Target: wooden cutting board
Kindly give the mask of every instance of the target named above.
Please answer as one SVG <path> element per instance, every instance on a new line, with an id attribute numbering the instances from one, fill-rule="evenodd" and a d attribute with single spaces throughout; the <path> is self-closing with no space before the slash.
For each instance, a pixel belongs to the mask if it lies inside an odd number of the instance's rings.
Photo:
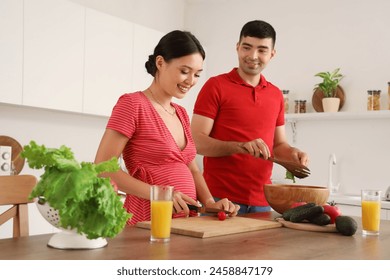
<path id="1" fill-rule="evenodd" d="M 263 220 L 239 217 L 228 218 L 222 222 L 215 216 L 199 216 L 201 217 L 177 218 L 172 220 L 171 233 L 185 235 L 200 238 L 206 238 L 239 233 L 262 230 L 267 229 L 280 227 L 283 225 L 275 221 Z M 150 229 L 150 221 L 136 223 L 136 226 L 141 228 Z"/>

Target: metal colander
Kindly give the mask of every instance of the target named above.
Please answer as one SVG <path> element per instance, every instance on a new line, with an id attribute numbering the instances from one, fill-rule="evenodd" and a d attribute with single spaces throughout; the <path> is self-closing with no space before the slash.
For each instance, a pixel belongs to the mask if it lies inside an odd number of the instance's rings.
<path id="1" fill-rule="evenodd" d="M 52 207 L 46 202 L 44 198 L 40 197 L 36 203 L 38 209 L 41 214 L 49 223 L 55 227 L 59 228 L 59 224 L 60 218 L 58 210 Z"/>

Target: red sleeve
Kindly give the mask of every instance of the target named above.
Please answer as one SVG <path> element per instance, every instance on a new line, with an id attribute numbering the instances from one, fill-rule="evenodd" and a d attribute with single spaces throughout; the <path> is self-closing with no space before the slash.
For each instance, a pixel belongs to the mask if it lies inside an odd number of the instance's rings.
<path id="1" fill-rule="evenodd" d="M 282 93 L 280 97 L 279 97 L 281 105 L 280 104 L 280 109 L 279 114 L 276 121 L 276 126 L 281 126 L 285 124 L 285 116 L 284 99 Z"/>
<path id="2" fill-rule="evenodd" d="M 197 99 L 195 103 L 193 113 L 211 118 L 211 119 L 215 119 L 219 110 L 219 105 L 221 97 L 220 94 L 220 87 L 217 78 L 210 78 L 203 86 L 201 90 L 198 95 Z"/>
<path id="3" fill-rule="evenodd" d="M 137 117 L 139 108 L 140 107 L 136 105 L 140 103 L 136 101 L 133 94 L 123 94 L 118 100 L 116 104 L 113 109 L 112 113 L 107 124 L 107 128 L 112 129 L 130 138 L 131 138 L 137 126 Z"/>

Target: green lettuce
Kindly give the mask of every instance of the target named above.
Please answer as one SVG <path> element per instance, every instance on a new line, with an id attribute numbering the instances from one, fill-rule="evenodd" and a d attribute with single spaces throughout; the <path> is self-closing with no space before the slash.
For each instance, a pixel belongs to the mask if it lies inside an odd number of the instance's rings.
<path id="1" fill-rule="evenodd" d="M 290 171 L 286 170 L 286 172 L 285 179 L 289 179 L 293 181 L 293 183 L 296 183 L 296 181 L 295 177 Z"/>
<path id="2" fill-rule="evenodd" d="M 98 177 L 101 172 L 114 172 L 119 170 L 119 164 L 115 157 L 108 161 L 97 164 L 84 162 L 79 163 L 75 158 L 72 150 L 64 145 L 57 149 L 51 148 L 47 148 L 43 145 L 38 145 L 32 140 L 29 145 L 24 146 L 23 152 L 21 154 L 27 161 L 30 168 L 37 169 L 44 168 L 44 172 L 41 176 L 39 182 L 30 194 L 30 199 L 37 197 L 43 197 L 48 202 L 50 206 L 59 211 L 60 220 L 59 225 L 64 228 L 76 229 L 78 233 L 83 233 L 90 239 L 94 239 L 100 237 L 114 237 L 121 232 L 132 215 L 126 212 L 118 194 L 114 190 L 109 178 Z"/>

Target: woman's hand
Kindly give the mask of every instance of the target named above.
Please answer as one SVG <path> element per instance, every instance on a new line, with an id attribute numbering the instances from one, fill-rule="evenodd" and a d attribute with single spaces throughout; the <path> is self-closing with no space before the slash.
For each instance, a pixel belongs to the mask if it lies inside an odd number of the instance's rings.
<path id="1" fill-rule="evenodd" d="M 213 201 L 215 202 L 210 201 L 205 205 L 206 207 L 215 208 L 231 212 L 228 216 L 232 217 L 237 215 L 240 208 L 240 206 L 230 201 L 226 198 L 219 200 L 217 202 Z"/>
<path id="2" fill-rule="evenodd" d="M 200 207 L 199 203 L 198 202 L 187 195 L 184 194 L 178 191 L 174 191 L 173 196 L 173 212 L 177 214 L 182 213 L 187 217 L 189 216 L 190 211 L 187 205 L 187 204 L 194 205 Z"/>

